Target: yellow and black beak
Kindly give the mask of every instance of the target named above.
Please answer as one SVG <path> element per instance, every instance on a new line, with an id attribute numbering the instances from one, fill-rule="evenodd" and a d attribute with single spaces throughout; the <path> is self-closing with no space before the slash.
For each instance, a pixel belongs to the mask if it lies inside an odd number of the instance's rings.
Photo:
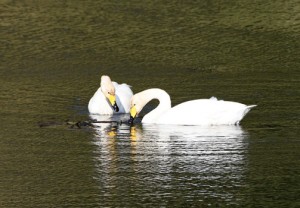
<path id="1" fill-rule="evenodd" d="M 117 105 L 116 101 L 116 97 L 117 96 L 113 95 L 110 94 L 108 99 L 109 99 L 110 102 L 114 110 L 114 111 L 118 112 L 119 111 L 119 107 Z"/>
<path id="2" fill-rule="evenodd" d="M 130 113 L 130 119 L 128 121 L 129 124 L 132 124 L 137 114 L 136 108 L 134 105 L 132 108 L 131 106 Z"/>

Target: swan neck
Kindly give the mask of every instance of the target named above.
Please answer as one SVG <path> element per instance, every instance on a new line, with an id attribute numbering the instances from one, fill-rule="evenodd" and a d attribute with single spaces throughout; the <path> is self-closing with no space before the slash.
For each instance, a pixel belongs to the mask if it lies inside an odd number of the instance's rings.
<path id="1" fill-rule="evenodd" d="M 151 100 L 155 99 L 159 100 L 159 105 L 153 110 L 144 116 L 143 120 L 141 121 L 144 123 L 155 123 L 156 120 L 165 112 L 171 108 L 171 102 L 169 94 L 163 90 L 159 89 L 152 89 L 144 91 L 144 92 L 146 100 L 146 103 L 150 102 Z"/>

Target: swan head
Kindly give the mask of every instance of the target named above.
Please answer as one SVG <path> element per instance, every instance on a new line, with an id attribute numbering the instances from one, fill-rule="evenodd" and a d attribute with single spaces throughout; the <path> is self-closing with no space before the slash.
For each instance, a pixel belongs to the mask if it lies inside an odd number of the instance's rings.
<path id="1" fill-rule="evenodd" d="M 109 76 L 103 75 L 101 78 L 101 88 L 102 92 L 104 95 L 109 101 L 114 110 L 117 112 L 119 111 L 119 109 L 116 102 L 115 88 Z"/>
<path id="2" fill-rule="evenodd" d="M 143 94 L 138 93 L 136 94 L 131 98 L 130 111 L 130 118 L 128 122 L 130 124 L 132 124 L 134 119 L 135 119 L 135 118 L 141 111 L 146 104 L 147 102 L 142 95 Z"/>

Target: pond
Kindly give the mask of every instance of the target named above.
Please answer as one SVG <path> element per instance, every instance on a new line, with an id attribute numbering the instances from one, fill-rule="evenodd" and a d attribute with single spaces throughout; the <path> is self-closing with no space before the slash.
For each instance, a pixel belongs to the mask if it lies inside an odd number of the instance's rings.
<path id="1" fill-rule="evenodd" d="M 163 3 L 154 1 L 133 2 L 103 1 L 42 2 L 5 0 L 1 2 L 1 13 L 3 17 L 1 35 L 2 48 L 0 78 L 1 83 L 0 104 L 1 130 L 0 139 L 0 207 L 217 207 L 299 207 L 300 159 L 299 119 L 300 79 L 299 6 L 293 1 L 259 1 L 254 4 L 243 1 L 232 3 L 200 1 Z M 141 117 L 158 105 L 157 101 L 150 102 L 132 127 L 124 123 L 100 123 L 80 129 L 65 125 L 66 120 L 74 122 L 95 119 L 103 121 L 127 121 L 130 115 L 90 116 L 87 109 L 88 101 L 98 88 L 102 74 L 107 74 L 115 81 L 131 85 L 134 93 L 153 87 L 164 89 L 171 95 L 172 106 L 188 100 L 213 97 L 258 106 L 249 112 L 239 126 L 216 126 L 212 127 L 161 125 L 144 125 L 140 123 Z M 48 127 L 40 127 L 39 123 L 50 123 Z"/>

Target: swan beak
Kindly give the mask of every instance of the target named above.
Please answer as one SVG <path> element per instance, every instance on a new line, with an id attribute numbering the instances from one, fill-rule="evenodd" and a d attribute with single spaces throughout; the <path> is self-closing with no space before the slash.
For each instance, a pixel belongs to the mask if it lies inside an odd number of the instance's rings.
<path id="1" fill-rule="evenodd" d="M 136 108 L 134 105 L 132 108 L 131 106 L 130 113 L 130 119 L 128 121 L 129 124 L 132 124 L 134 119 L 135 118 L 137 114 Z"/>
<path id="2" fill-rule="evenodd" d="M 118 112 L 119 111 L 119 107 L 117 106 L 116 99 L 115 95 L 109 95 L 109 100 L 114 110 L 114 111 Z"/>

